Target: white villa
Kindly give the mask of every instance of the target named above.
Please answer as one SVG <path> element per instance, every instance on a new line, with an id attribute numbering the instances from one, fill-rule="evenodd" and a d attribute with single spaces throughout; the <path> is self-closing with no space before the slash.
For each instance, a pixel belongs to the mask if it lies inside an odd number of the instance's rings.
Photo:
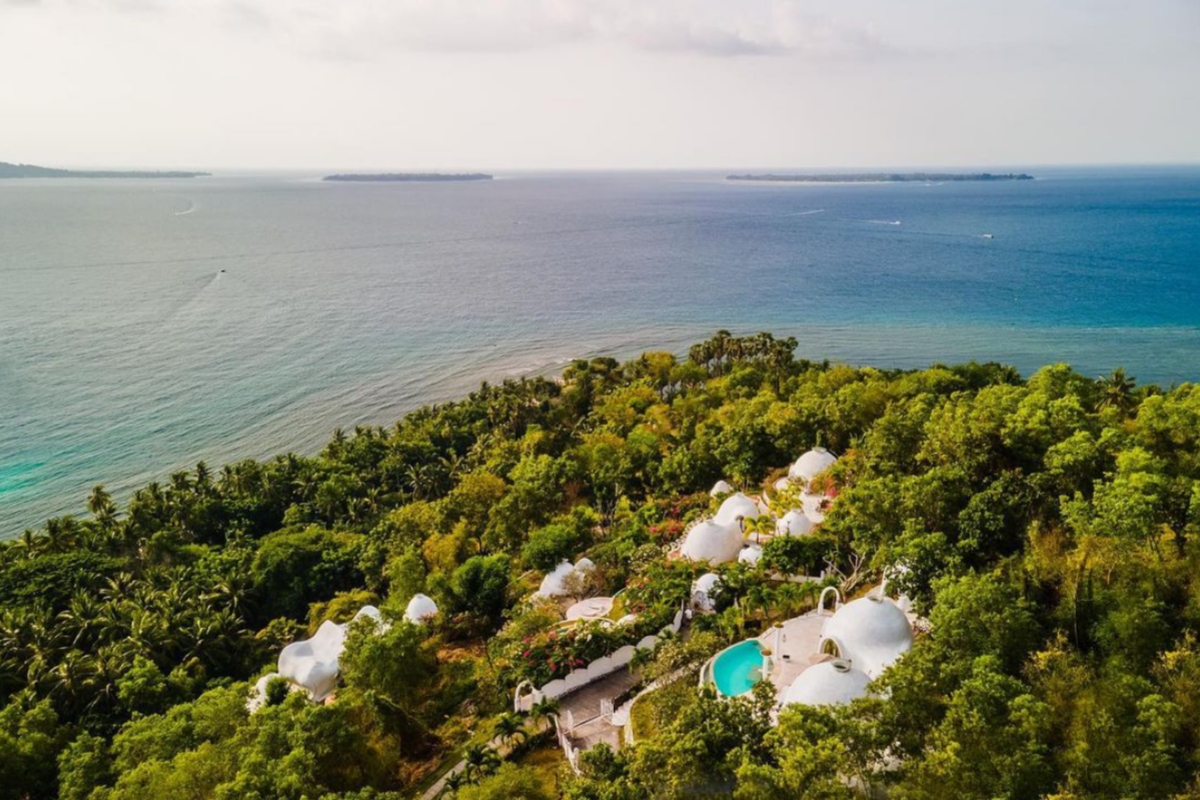
<path id="1" fill-rule="evenodd" d="M 583 575 L 595 568 L 595 564 L 589 559 L 581 558 L 573 566 L 569 561 L 563 560 L 551 572 L 547 573 L 535 595 L 542 598 L 561 597 L 568 594 L 567 580 L 574 575 Z"/>
<path id="2" fill-rule="evenodd" d="M 812 706 L 849 704 L 854 699 L 865 696 L 870 679 L 864 672 L 853 667 L 850 662 L 839 659 L 816 664 L 801 673 L 783 693 L 781 705 L 799 704 Z"/>
<path id="3" fill-rule="evenodd" d="M 736 561 L 744 543 L 743 533 L 739 523 L 724 525 L 718 523 L 714 520 L 704 520 L 689 530 L 679 551 L 682 557 L 695 562 L 708 562 L 712 564 L 722 564 Z"/>
<path id="4" fill-rule="evenodd" d="M 312 637 L 296 641 L 284 647 L 279 656 L 276 672 L 264 676 L 258 680 L 247 703 L 247 708 L 253 713 L 265 703 L 267 684 L 276 677 L 282 677 L 290 682 L 289 691 L 302 691 L 315 702 L 320 703 L 331 697 L 337 686 L 340 670 L 339 660 L 345 648 L 346 638 L 350 628 L 356 621 L 365 618 L 373 620 L 375 632 L 386 632 L 390 626 L 376 606 L 366 605 L 359 609 L 350 622 L 341 624 L 328 620 L 324 621 Z M 410 600 L 404 616 L 405 620 L 414 624 L 423 624 L 437 614 L 437 607 L 433 600 L 422 594 L 417 594 Z"/>
<path id="5" fill-rule="evenodd" d="M 793 509 L 784 514 L 776 523 L 776 534 L 783 536 L 801 536 L 811 533 L 815 526 L 813 521 L 803 510 Z"/>
<path id="6" fill-rule="evenodd" d="M 422 593 L 418 593 L 412 597 L 407 606 L 403 617 L 408 621 L 415 624 L 423 624 L 438 614 L 438 607 L 432 599 Z"/>
<path id="7" fill-rule="evenodd" d="M 813 479 L 830 468 L 838 459 L 822 447 L 815 447 L 802 455 L 790 468 L 788 477 L 791 482 L 801 484 L 805 489 L 809 488 Z"/>
<path id="8" fill-rule="evenodd" d="M 720 578 L 717 574 L 711 572 L 703 574 L 692 583 L 692 605 L 696 610 L 711 612 L 715 610 L 715 604 L 714 595 L 720 584 Z"/>
<path id="9" fill-rule="evenodd" d="M 757 503 L 748 496 L 741 492 L 737 492 L 724 499 L 713 519 L 717 524 L 726 526 L 735 524 L 745 519 L 755 519 L 761 514 L 760 509 Z"/>
<path id="10" fill-rule="evenodd" d="M 735 491 L 733 486 L 723 479 L 716 482 L 710 491 L 709 495 L 715 498 L 733 493 Z"/>
<path id="11" fill-rule="evenodd" d="M 898 603 L 884 596 L 882 585 L 866 596 L 843 604 L 834 587 L 827 588 L 817 610 L 777 625 L 759 637 L 736 644 L 718 653 L 701 671 L 701 683 L 712 683 L 722 696 L 736 696 L 764 678 L 773 682 L 780 700 L 779 708 L 794 703 L 813 705 L 844 704 L 868 694 L 868 684 L 912 648 L 915 616 L 904 611 L 905 597 Z M 823 608 L 825 595 L 831 591 L 838 600 L 832 614 Z"/>
<path id="12" fill-rule="evenodd" d="M 756 564 L 761 554 L 761 547 L 746 544 L 744 535 L 745 521 L 774 516 L 765 498 L 754 498 L 734 489 L 727 481 L 721 480 L 710 491 L 710 496 L 724 498 L 715 514 L 692 525 L 677 548 L 672 551 L 673 556 L 716 565 L 737 562 Z M 824 508 L 832 500 L 828 496 L 810 491 L 813 479 L 828 470 L 838 459 L 823 448 L 815 448 L 803 454 L 789 469 L 789 477 L 779 479 L 774 485 L 775 492 L 780 493 L 800 487 L 799 495 L 785 495 L 799 501 L 799 507 L 790 509 L 775 521 L 775 536 L 805 536 L 824 520 Z"/>

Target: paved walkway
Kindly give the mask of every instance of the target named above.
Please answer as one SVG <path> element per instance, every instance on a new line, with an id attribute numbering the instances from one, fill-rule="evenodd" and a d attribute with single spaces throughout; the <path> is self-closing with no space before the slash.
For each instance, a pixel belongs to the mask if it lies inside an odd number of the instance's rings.
<path id="1" fill-rule="evenodd" d="M 560 715 L 565 721 L 569 710 L 577 725 L 599 716 L 601 701 L 612 700 L 634 686 L 638 679 L 626 668 L 622 668 L 559 699 Z"/>

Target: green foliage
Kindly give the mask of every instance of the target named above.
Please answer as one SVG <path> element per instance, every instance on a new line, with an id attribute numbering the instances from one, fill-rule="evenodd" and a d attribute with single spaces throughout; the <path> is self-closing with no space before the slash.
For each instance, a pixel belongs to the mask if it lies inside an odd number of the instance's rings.
<path id="1" fill-rule="evenodd" d="M 452 612 L 468 615 L 473 623 L 485 629 L 493 629 L 497 627 L 507 605 L 507 596 L 510 572 L 510 561 L 506 555 L 473 556 L 454 571 L 445 588 L 445 604 Z"/>
<path id="2" fill-rule="evenodd" d="M 538 529 L 531 533 L 521 552 L 522 559 L 531 567 L 543 571 L 551 570 L 564 559 L 569 560 L 580 549 L 581 538 L 578 532 L 569 525 L 555 523 Z"/>
<path id="3" fill-rule="evenodd" d="M 422 730 L 419 714 L 424 697 L 424 688 L 432 682 L 437 668 L 436 654 L 427 642 L 424 627 L 404 621 L 396 621 L 384 630 L 378 629 L 374 620 L 364 617 L 353 625 L 344 650 L 339 660 L 345 685 L 362 695 L 378 709 L 380 718 L 389 721 L 396 733 L 411 734 Z"/>
<path id="4" fill-rule="evenodd" d="M 79 549 L 66 552 L 51 552 L 37 555 L 31 558 L 7 561 L 0 566 L 0 606 L 18 606 L 44 603 L 55 606 L 63 604 L 76 592 L 94 590 L 103 580 L 119 571 L 120 560 Z"/>
<path id="5" fill-rule="evenodd" d="M 58 727 L 58 718 L 49 702 L 44 700 L 28 708 L 19 699 L 11 702 L 0 712 L 0 785 L 14 797 L 54 797 L 57 782 L 56 760 L 65 745 L 66 730 Z"/>
<path id="6" fill-rule="evenodd" d="M 427 762 L 468 743 L 470 727 L 501 708 L 515 679 L 543 681 L 667 625 L 689 595 L 697 566 L 663 557 L 691 520 L 711 510 L 707 489 L 721 477 L 758 492 L 804 449 L 821 443 L 842 457 L 821 483 L 837 498 L 816 535 L 769 541 L 759 568 L 724 566 L 718 613 L 697 618 L 686 639 L 666 639 L 646 671 L 655 678 L 691 672 L 720 646 L 811 608 L 820 585 L 773 581 L 773 572 L 820 572 L 853 596 L 885 573 L 930 621 L 910 653 L 878 680 L 879 696 L 845 708 L 784 710 L 773 728 L 766 696 L 725 703 L 698 691 L 691 679 L 660 689 L 646 706 L 652 734 L 631 750 L 590 752 L 567 797 L 625 800 L 713 794 L 741 798 L 841 798 L 870 786 L 901 800 L 942 796 L 1119 800 L 1196 796 L 1200 734 L 1200 546 L 1200 386 L 1140 387 L 1119 371 L 1095 381 L 1055 364 L 1026 379 L 994 363 L 895 371 L 796 361 L 795 340 L 721 333 L 691 349 L 688 360 L 653 352 L 624 364 L 605 357 L 573 362 L 559 381 L 532 379 L 485 386 L 458 402 L 418 409 L 392 427 L 338 431 L 319 455 L 235 463 L 213 473 L 203 463 L 142 488 L 121 506 L 99 485 L 88 499 L 89 518 L 58 518 L 0 548 L 0 792 L 30 798 L 388 798 L 413 789 Z M 435 596 L 442 611 L 436 624 L 351 633 L 336 704 L 317 707 L 271 683 L 267 709 L 247 715 L 245 681 L 266 672 L 283 646 L 323 619 L 345 620 L 377 596 L 392 617 L 420 590 Z M 550 637 L 561 616 L 555 603 L 524 603 L 542 571 L 585 554 L 599 565 L 594 591 L 617 592 L 635 624 Z M 541 796 L 523 769 L 496 768 L 494 753 L 475 748 L 471 777 L 480 796 Z"/>
<path id="7" fill-rule="evenodd" d="M 761 561 L 762 568 L 776 571 L 783 575 L 819 575 L 824 566 L 826 559 L 833 556 L 837 543 L 820 535 L 775 537 L 764 545 Z"/>
<path id="8" fill-rule="evenodd" d="M 255 582 L 262 592 L 265 609 L 270 616 L 303 616 L 310 602 L 330 597 L 338 591 L 353 588 L 359 575 L 344 541 L 331 532 L 315 525 L 302 529 L 286 529 L 267 536 L 259 546 L 252 567 Z"/>
<path id="9" fill-rule="evenodd" d="M 552 800 L 552 796 L 542 786 L 537 774 L 532 770 L 509 763 L 501 766 L 494 774 L 483 779 L 478 784 L 466 786 L 456 793 L 456 800 Z"/>
<path id="10" fill-rule="evenodd" d="M 276 706 L 285 701 L 288 696 L 290 689 L 290 683 L 285 679 L 281 677 L 275 677 L 268 681 L 266 685 L 265 696 L 265 704 L 268 706 Z"/>

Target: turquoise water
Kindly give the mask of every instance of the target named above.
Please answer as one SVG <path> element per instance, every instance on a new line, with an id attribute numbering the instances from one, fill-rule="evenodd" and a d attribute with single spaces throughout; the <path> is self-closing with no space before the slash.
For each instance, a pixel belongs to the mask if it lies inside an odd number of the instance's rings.
<path id="1" fill-rule="evenodd" d="M 233 459 L 319 449 L 336 425 L 389 424 L 416 405 L 457 397 L 484 379 L 557 371 L 570 358 L 606 353 L 627 357 L 647 348 L 679 350 L 719 328 L 797 336 L 800 356 L 906 368 L 971 358 L 1004 360 L 1027 372 L 1051 360 L 1069 360 L 1088 375 L 1123 365 L 1140 379 L 1170 383 L 1200 377 L 1200 169 L 1057 170 L 1015 167 L 1040 179 L 1008 184 L 746 186 L 721 181 L 722 173 L 517 174 L 482 184 L 333 185 L 297 175 L 222 176 L 190 181 L 0 181 L 0 537 L 58 513 L 82 513 L 90 486 L 102 481 L 118 496 L 204 458 L 213 468 Z"/>
<path id="2" fill-rule="evenodd" d="M 761 670 L 763 665 L 762 646 L 757 640 L 748 640 L 737 644 L 720 653 L 714 660 L 712 667 L 713 680 L 720 693 L 728 697 L 733 697 L 749 691 L 761 678 Z"/>

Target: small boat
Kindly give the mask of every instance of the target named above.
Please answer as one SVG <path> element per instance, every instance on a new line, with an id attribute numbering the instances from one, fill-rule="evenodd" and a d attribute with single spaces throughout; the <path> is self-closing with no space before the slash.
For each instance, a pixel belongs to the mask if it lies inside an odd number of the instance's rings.
<path id="1" fill-rule="evenodd" d="M 982 233 L 982 238 L 987 239 L 989 240 L 994 238 L 994 235 L 990 233 L 984 233 L 983 235 Z"/>

